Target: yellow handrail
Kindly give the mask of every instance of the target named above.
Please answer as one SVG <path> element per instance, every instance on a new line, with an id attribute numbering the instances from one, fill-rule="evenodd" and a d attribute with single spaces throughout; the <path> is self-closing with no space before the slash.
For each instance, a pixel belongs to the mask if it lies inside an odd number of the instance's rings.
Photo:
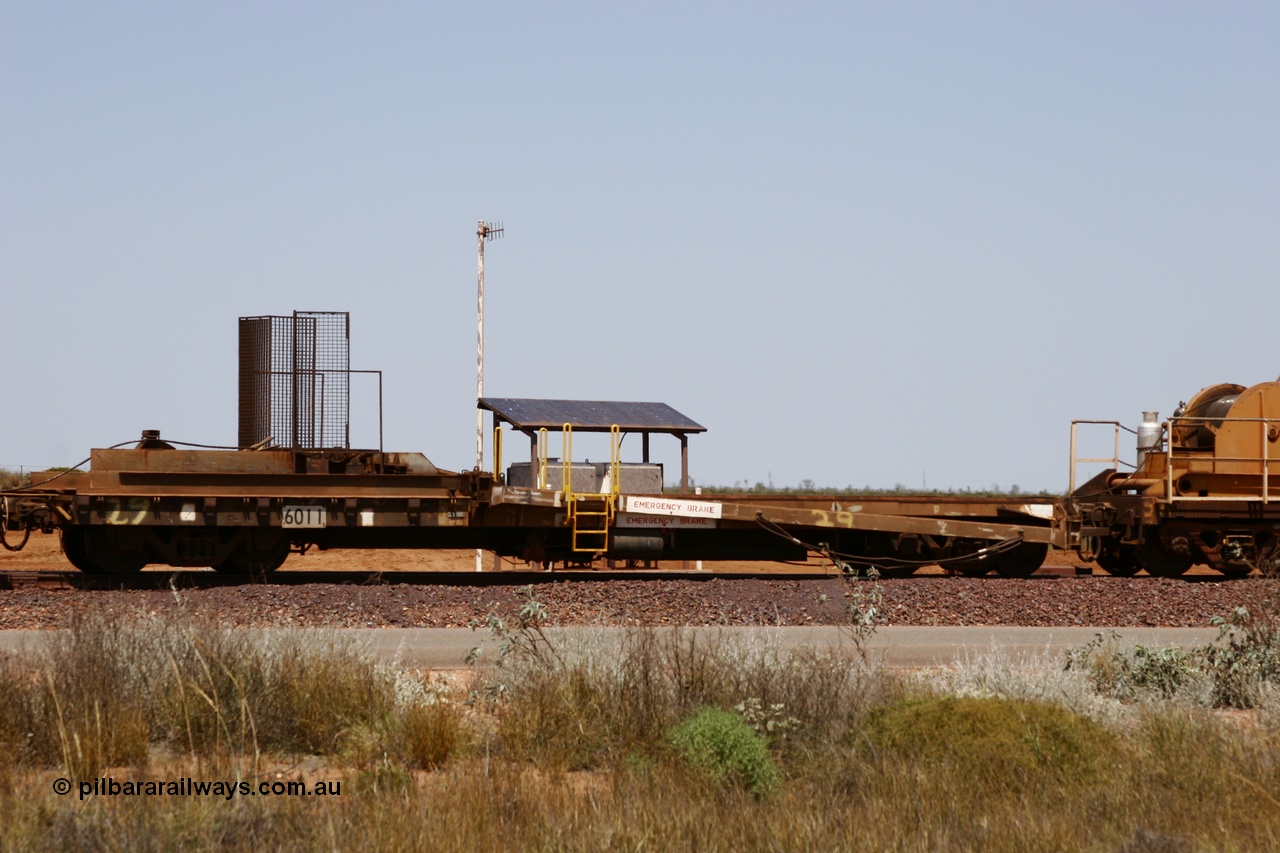
<path id="1" fill-rule="evenodd" d="M 540 428 L 538 432 L 538 457 L 537 461 L 538 465 L 536 475 L 536 487 L 540 490 L 547 489 L 547 467 L 548 445 L 548 432 L 546 428 Z"/>
<path id="2" fill-rule="evenodd" d="M 562 463 L 562 497 L 565 508 L 565 523 L 571 527 L 571 547 L 574 552 L 600 554 L 608 551 L 610 530 L 616 516 L 621 474 L 621 432 L 618 424 L 610 427 L 610 461 L 609 465 L 610 489 L 606 491 L 599 487 L 579 495 L 574 493 L 572 480 L 573 472 L 572 425 L 566 422 L 562 428 L 563 456 Z"/>
<path id="3" fill-rule="evenodd" d="M 1121 430 L 1136 434 L 1136 431 L 1129 428 L 1117 421 L 1091 420 L 1073 420 L 1071 424 L 1070 447 L 1071 464 L 1069 478 L 1068 494 L 1074 493 L 1077 485 L 1077 470 L 1080 463 L 1104 463 L 1109 465 L 1118 471 L 1121 463 L 1119 456 L 1120 450 L 1120 434 Z M 1112 457 L 1094 457 L 1090 458 L 1077 456 L 1077 427 L 1082 424 L 1093 425 L 1105 425 L 1114 427 L 1114 448 Z"/>
<path id="4" fill-rule="evenodd" d="M 562 491 L 564 495 L 565 506 L 569 507 L 572 514 L 571 504 L 572 488 L 572 424 L 564 423 L 562 427 Z"/>
<path id="5" fill-rule="evenodd" d="M 615 496 L 620 495 L 620 470 L 621 466 L 620 457 L 621 434 L 619 426 L 615 424 L 610 427 L 611 455 L 610 467 L 611 493 Z"/>
<path id="6" fill-rule="evenodd" d="M 494 476 L 496 480 L 501 477 L 502 459 L 502 432 L 500 424 L 495 424 L 494 429 L 494 438 L 493 442 L 494 450 Z"/>

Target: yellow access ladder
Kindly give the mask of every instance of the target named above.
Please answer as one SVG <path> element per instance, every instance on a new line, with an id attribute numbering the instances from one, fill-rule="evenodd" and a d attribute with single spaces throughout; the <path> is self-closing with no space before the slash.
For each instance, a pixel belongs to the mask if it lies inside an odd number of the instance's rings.
<path id="1" fill-rule="evenodd" d="M 566 522 L 571 528 L 571 550 L 576 553 L 602 554 L 608 550 L 610 530 L 617 513 L 617 499 L 620 493 L 620 430 L 617 424 L 611 426 L 610 433 L 611 452 L 608 491 L 584 493 L 574 493 L 572 486 L 572 425 L 566 422 L 563 426 L 562 489 L 566 511 Z"/>

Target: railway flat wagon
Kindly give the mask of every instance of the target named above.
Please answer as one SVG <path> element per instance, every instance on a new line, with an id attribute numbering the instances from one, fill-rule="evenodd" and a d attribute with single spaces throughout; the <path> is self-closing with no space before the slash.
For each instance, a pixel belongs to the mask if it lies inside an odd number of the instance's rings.
<path id="1" fill-rule="evenodd" d="M 59 530 L 67 559 L 84 573 L 130 574 L 152 564 L 262 575 L 279 568 L 291 551 L 337 548 L 482 549 L 538 565 L 693 560 L 797 560 L 817 551 L 845 565 L 869 565 L 902 572 L 940 561 L 966 573 L 1029 574 L 1039 566 L 1060 525 L 1056 502 L 938 497 L 911 499 L 688 495 L 688 437 L 706 429 L 663 403 L 479 398 L 476 407 L 493 413 L 493 469 L 481 470 L 483 428 L 477 427 L 477 468 L 462 472 L 440 469 L 420 453 L 385 452 L 382 447 L 381 372 L 350 369 L 348 313 L 299 311 L 289 315 L 239 318 L 239 405 L 237 447 L 214 449 L 163 439 L 158 430 L 145 431 L 135 446 L 92 450 L 87 471 L 35 474 L 31 486 L 1 494 L 0 534 Z M 378 448 L 352 449 L 349 410 L 351 383 L 374 374 L 378 377 Z M 662 467 L 649 459 L 653 435 L 673 435 L 680 443 L 680 495 L 666 495 Z M 608 463 L 575 462 L 572 445 L 574 433 L 607 433 L 610 449 Z M 503 435 L 510 433 L 528 437 L 530 460 L 502 468 Z M 638 434 L 642 459 L 623 463 L 623 439 Z M 562 455 L 549 457 L 549 438 L 558 432 Z"/>
<path id="2" fill-rule="evenodd" d="M 1025 575 L 1037 569 L 1056 533 L 1054 502 L 998 499 L 894 498 L 850 500 L 844 497 L 743 495 L 717 497 L 624 491 L 627 476 L 617 456 L 605 469 L 605 487 L 574 489 L 579 478 L 565 465 L 563 482 L 553 487 L 507 485 L 506 476 L 478 470 L 455 472 L 439 469 L 420 453 L 342 450 L 184 450 L 171 445 L 150 431 L 133 448 L 93 450 L 88 471 L 34 476 L 32 487 L 4 493 L 4 525 L 9 531 L 60 530 L 64 552 L 73 566 L 87 573 L 129 574 L 153 564 L 261 575 L 279 568 L 291 551 L 319 548 L 482 549 L 540 565 L 616 560 L 795 560 L 818 550 L 843 563 L 907 572 L 921 565 L 944 562 L 965 573 Z"/>

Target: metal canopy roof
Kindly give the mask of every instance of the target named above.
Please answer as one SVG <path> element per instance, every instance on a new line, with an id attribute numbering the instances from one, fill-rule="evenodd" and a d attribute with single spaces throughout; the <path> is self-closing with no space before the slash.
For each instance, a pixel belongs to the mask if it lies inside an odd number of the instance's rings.
<path id="1" fill-rule="evenodd" d="M 607 432 L 616 424 L 623 432 L 648 432 L 678 434 L 706 432 L 706 428 L 664 403 L 557 400 L 517 398 L 483 398 L 478 401 L 478 407 L 493 412 L 497 420 L 506 421 L 518 430 L 535 430 L 541 428 L 559 431 L 567 422 L 576 431 Z"/>

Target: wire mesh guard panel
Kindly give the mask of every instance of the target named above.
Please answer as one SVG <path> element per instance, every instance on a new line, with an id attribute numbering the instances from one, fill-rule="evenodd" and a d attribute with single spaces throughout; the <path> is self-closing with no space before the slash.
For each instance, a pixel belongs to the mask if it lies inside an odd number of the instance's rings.
<path id="1" fill-rule="evenodd" d="M 240 317 L 239 324 L 239 447 L 249 447 L 269 439 L 276 446 L 298 448 L 349 448 L 350 426 L 349 312 L 296 312 L 291 316 Z"/>

